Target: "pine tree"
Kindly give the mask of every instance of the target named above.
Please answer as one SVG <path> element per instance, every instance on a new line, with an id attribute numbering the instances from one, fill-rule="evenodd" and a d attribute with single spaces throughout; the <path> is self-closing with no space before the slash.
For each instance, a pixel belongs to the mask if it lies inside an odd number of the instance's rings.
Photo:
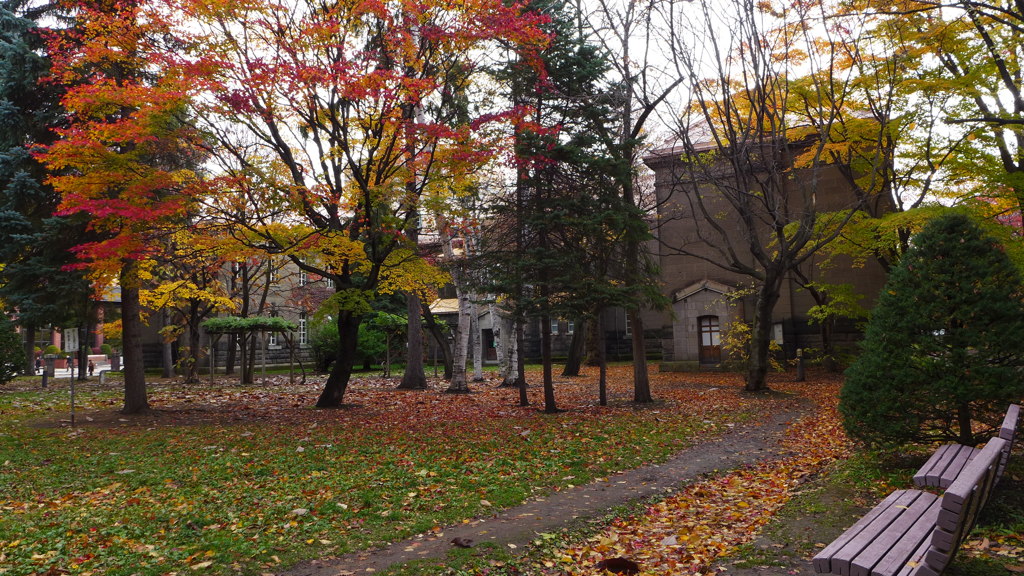
<path id="1" fill-rule="evenodd" d="M 37 22 L 44 18 L 54 21 L 54 4 L 39 5 L 27 0 L 13 0 L 0 3 L 0 263 L 0 297 L 27 333 L 24 373 L 32 373 L 32 350 L 36 328 L 48 325 L 71 325 L 85 321 L 91 287 L 81 272 L 64 269 L 75 260 L 69 249 L 85 239 L 85 218 L 54 216 L 61 197 L 44 183 L 46 170 L 31 154 L 39 146 L 53 142 L 52 128 L 62 117 L 60 88 L 52 84 L 39 81 L 49 73 L 50 64 L 45 55 L 43 30 Z"/>
<path id="2" fill-rule="evenodd" d="M 850 435 L 872 444 L 946 440 L 973 445 L 991 435 L 1008 404 L 1024 396 L 1021 369 L 1024 365 L 1024 299 L 1020 275 L 1002 247 L 966 215 L 954 212 L 937 217 L 912 239 L 911 247 L 890 277 L 869 322 L 860 358 L 849 368 L 839 403 L 845 426 Z"/>
<path id="3" fill-rule="evenodd" d="M 616 258 L 623 237 L 635 230 L 630 224 L 640 222 L 645 234 L 650 234 L 637 209 L 625 202 L 615 181 L 615 171 L 622 166 L 608 154 L 607 143 L 600 139 L 616 121 L 617 91 L 607 80 L 610 65 L 605 55 L 577 29 L 577 13 L 563 0 L 535 0 L 528 7 L 550 17 L 551 46 L 542 54 L 543 72 L 523 62 L 510 62 L 502 75 L 518 108 L 529 110 L 528 123 L 516 132 L 515 150 L 518 170 L 515 194 L 494 209 L 493 228 L 485 237 L 483 261 L 488 267 L 489 290 L 509 295 L 505 303 L 520 323 L 527 318 L 540 320 L 545 412 L 556 412 L 551 366 L 551 320 L 563 317 L 597 316 L 603 307 L 636 303 L 637 295 L 646 292 L 629 283 L 613 282 L 610 262 Z"/>

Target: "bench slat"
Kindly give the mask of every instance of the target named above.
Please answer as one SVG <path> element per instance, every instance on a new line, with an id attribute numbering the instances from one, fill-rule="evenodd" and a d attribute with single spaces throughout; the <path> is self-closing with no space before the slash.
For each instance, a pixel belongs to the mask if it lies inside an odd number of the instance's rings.
<path id="1" fill-rule="evenodd" d="M 950 562 L 966 533 L 971 529 L 995 482 L 999 460 L 1008 443 L 1004 439 L 994 438 L 982 449 L 975 451 L 975 456 L 963 468 L 941 497 L 921 490 L 900 490 L 894 492 L 815 556 L 813 562 L 815 572 L 845 576 L 938 576 Z"/>
<path id="2" fill-rule="evenodd" d="M 976 454 L 977 450 L 973 447 L 956 445 L 952 455 L 944 470 L 935 478 L 932 485 L 942 488 L 947 488 Z"/>
<path id="3" fill-rule="evenodd" d="M 910 523 L 917 518 L 939 498 L 935 495 L 917 490 L 901 490 L 894 492 L 828 546 L 816 555 L 813 562 L 817 571 L 823 573 L 829 572 L 841 576 L 854 576 L 858 574 L 867 574 L 863 567 L 853 568 L 853 561 L 862 555 L 863 551 L 877 541 L 886 545 L 891 543 L 899 529 L 892 531 L 886 531 L 902 517 L 911 515 Z"/>
<path id="4" fill-rule="evenodd" d="M 888 528 L 864 554 L 871 558 L 874 564 L 869 571 L 860 576 L 892 576 L 912 561 L 918 561 L 923 557 L 931 538 L 937 514 L 941 508 L 941 501 L 937 498 L 927 507 L 919 506 L 920 513 L 910 510 Z M 920 551 L 920 555 L 915 559 L 914 552 Z"/>
<path id="5" fill-rule="evenodd" d="M 943 496 L 943 509 L 959 513 L 970 499 L 979 485 L 983 486 L 985 493 L 991 487 L 989 482 L 985 482 L 986 476 L 994 475 L 994 470 L 990 470 L 1001 455 L 1007 441 L 997 438 L 992 438 L 979 453 L 963 470 L 946 490 Z"/>
<path id="6" fill-rule="evenodd" d="M 926 564 L 936 572 L 941 572 L 949 563 L 955 555 L 963 538 L 971 529 L 995 482 L 995 477 L 999 459 L 1006 444 L 1005 440 L 993 437 L 963 471 L 953 484 L 948 487 L 941 500 L 942 510 L 939 514 L 931 544 L 924 558 Z"/>
<path id="7" fill-rule="evenodd" d="M 938 576 L 924 560 L 924 557 L 928 550 L 930 545 L 929 541 L 925 539 L 913 552 L 910 556 L 910 560 L 902 566 L 896 574 L 896 576 Z"/>
<path id="8" fill-rule="evenodd" d="M 956 444 L 947 444 L 939 447 L 913 477 L 914 485 L 919 488 L 929 488 L 946 489 L 960 473 L 965 465 L 977 455 L 980 449 Z M 1012 404 L 1008 408 L 998 432 L 998 437 L 1006 440 L 1008 444 L 1002 455 L 996 477 L 996 481 L 1001 478 L 1013 446 L 1020 415 L 1020 405 Z"/>
<path id="9" fill-rule="evenodd" d="M 915 485 L 921 487 L 927 486 L 932 483 L 936 475 L 940 475 L 942 470 L 946 469 L 947 453 L 957 445 L 951 444 L 944 444 L 935 450 L 935 451 L 924 465 L 918 470 L 913 479 Z"/>
<path id="10" fill-rule="evenodd" d="M 999 437 L 1007 441 L 1007 445 L 1001 459 L 997 470 L 996 481 L 998 482 L 1001 478 L 1006 467 L 1009 456 L 1013 448 L 1019 419 L 1020 409 L 1019 405 L 1014 404 L 1010 406 L 1005 417 L 1000 429 Z"/>
<path id="11" fill-rule="evenodd" d="M 1008 410 L 1000 429 L 999 437 L 1012 443 L 1014 439 L 1019 419 L 1020 409 L 1020 405 L 1011 405 Z"/>
<path id="12" fill-rule="evenodd" d="M 978 451 L 974 448 L 957 444 L 946 444 L 939 448 L 914 476 L 914 484 L 919 487 L 947 488 L 961 471 Z"/>
<path id="13" fill-rule="evenodd" d="M 815 571 L 819 573 L 826 573 L 841 574 L 838 569 L 833 571 L 831 566 L 832 556 L 845 545 L 845 540 L 859 533 L 869 526 L 875 518 L 902 498 L 903 491 L 895 491 L 862 517 L 841 535 L 817 554 L 812 561 Z"/>

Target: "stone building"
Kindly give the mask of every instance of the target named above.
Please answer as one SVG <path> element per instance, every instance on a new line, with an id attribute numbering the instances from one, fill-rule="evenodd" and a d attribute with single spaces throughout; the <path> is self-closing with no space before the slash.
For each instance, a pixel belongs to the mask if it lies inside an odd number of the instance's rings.
<path id="1" fill-rule="evenodd" d="M 717 234 L 727 238 L 743 259 L 742 247 L 747 229 L 733 210 L 721 199 L 715 183 L 696 179 L 686 167 L 682 147 L 668 146 L 651 152 L 644 160 L 655 174 L 658 242 L 653 249 L 660 266 L 663 292 L 671 303 L 671 311 L 650 327 L 661 326 L 664 369 L 689 370 L 713 367 L 728 359 L 722 349 L 722 338 L 737 321 L 750 322 L 753 312 L 752 277 L 722 268 L 721 247 L 708 240 Z M 820 266 L 822 256 L 812 256 L 800 269 L 800 274 L 788 273 L 783 283 L 781 296 L 775 307 L 772 334 L 786 358 L 794 358 L 799 350 L 820 350 L 823 345 L 823 327 L 809 322 L 808 312 L 816 303 L 812 293 L 803 286 L 805 282 L 852 285 L 857 293 L 864 295 L 861 304 L 869 310 L 886 279 L 883 267 L 870 260 L 860 267 L 839 258 L 825 267 Z M 856 205 L 855 197 L 848 182 L 836 166 L 822 166 L 813 172 L 809 169 L 790 171 L 794 187 L 812 188 L 818 213 L 845 210 Z M 861 336 L 860 328 L 853 320 L 838 320 L 823 326 L 836 349 L 851 348 Z M 700 194 L 703 207 L 714 220 L 714 234 L 701 219 L 707 217 L 694 201 L 694 194 Z M 669 246 L 683 244 L 688 247 L 685 256 Z M 748 265 L 755 266 L 753 257 L 749 257 Z"/>

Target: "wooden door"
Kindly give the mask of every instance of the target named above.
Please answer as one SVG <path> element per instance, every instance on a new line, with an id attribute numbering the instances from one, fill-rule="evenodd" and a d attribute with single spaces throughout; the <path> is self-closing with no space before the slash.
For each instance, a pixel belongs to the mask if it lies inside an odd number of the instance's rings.
<path id="1" fill-rule="evenodd" d="M 721 351 L 719 317 L 715 316 L 702 316 L 698 318 L 699 328 L 699 360 L 701 364 L 719 364 L 721 361 Z"/>

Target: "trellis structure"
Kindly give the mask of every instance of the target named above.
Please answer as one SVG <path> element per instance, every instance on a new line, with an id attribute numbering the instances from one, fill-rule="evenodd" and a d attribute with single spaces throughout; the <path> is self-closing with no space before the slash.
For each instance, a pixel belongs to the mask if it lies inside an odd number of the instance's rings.
<path id="1" fill-rule="evenodd" d="M 269 332 L 282 334 L 289 348 L 289 382 L 294 383 L 294 372 L 295 350 L 291 334 L 298 328 L 295 324 L 280 317 L 255 316 L 251 317 L 224 316 L 209 319 L 203 322 L 202 327 L 211 336 L 210 357 L 210 377 L 212 383 L 216 365 L 216 347 L 221 335 L 234 334 L 242 336 L 243 350 L 241 357 L 241 371 L 240 382 L 244 383 L 246 370 L 247 355 L 244 344 L 247 336 L 258 334 L 262 336 Z M 266 346 L 261 346 L 263 374 L 265 378 L 266 360 Z M 305 371 L 300 358 L 299 363 L 305 380 Z"/>

